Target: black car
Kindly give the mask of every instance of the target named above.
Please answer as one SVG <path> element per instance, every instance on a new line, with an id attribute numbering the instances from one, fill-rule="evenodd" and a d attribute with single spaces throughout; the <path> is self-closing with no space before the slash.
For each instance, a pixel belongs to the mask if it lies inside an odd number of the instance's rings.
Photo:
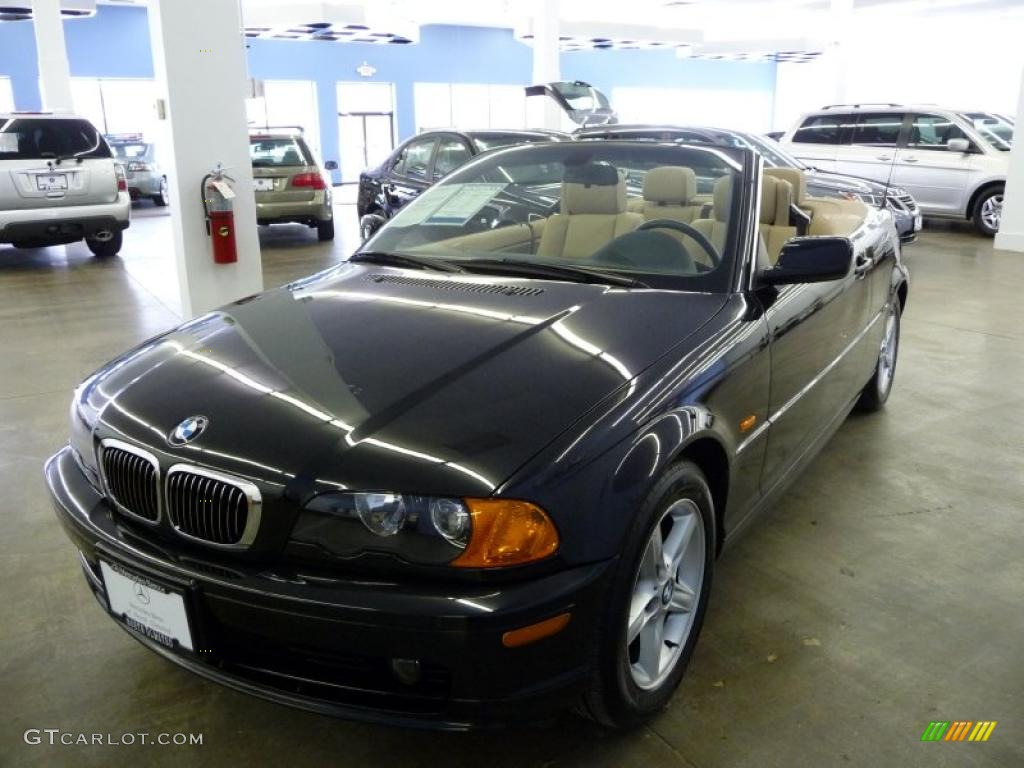
<path id="1" fill-rule="evenodd" d="M 873 180 L 826 172 L 810 167 L 790 154 L 778 144 L 754 133 L 712 127 L 632 125 L 612 125 L 596 127 L 584 127 L 574 132 L 574 139 L 627 139 L 705 143 L 729 146 L 747 147 L 761 154 L 768 168 L 798 168 L 806 181 L 806 192 L 813 196 L 843 196 L 860 199 L 867 204 L 879 207 L 884 205 L 893 216 L 896 228 L 904 245 L 914 242 L 922 227 L 922 215 L 916 202 L 909 192 L 899 187 L 884 185 Z"/>
<path id="2" fill-rule="evenodd" d="M 58 518 L 74 543 L 87 582 L 102 607 L 133 637 L 168 660 L 214 681 L 282 703 L 362 720 L 454 730 L 547 716 L 575 703 L 610 726 L 628 726 L 662 709 L 680 681 L 700 632 L 717 556 L 812 459 L 854 406 L 878 410 L 890 395 L 908 283 L 891 215 L 854 200 L 807 197 L 816 235 L 789 224 L 793 186 L 749 149 L 641 142 L 537 143 L 489 153 L 450 175 L 412 202 L 345 263 L 299 282 L 230 304 L 145 343 L 88 377 L 71 400 L 71 442 L 48 461 L 44 472 Z M 697 177 L 714 177 L 711 212 L 688 222 L 673 198 L 695 188 Z"/>
<path id="3" fill-rule="evenodd" d="M 495 130 L 466 131 L 446 130 L 424 132 L 406 141 L 378 166 L 361 173 L 356 206 L 363 240 L 367 239 L 403 206 L 441 178 L 482 152 L 518 144 L 567 140 L 569 136 L 558 131 L 536 130 Z"/>

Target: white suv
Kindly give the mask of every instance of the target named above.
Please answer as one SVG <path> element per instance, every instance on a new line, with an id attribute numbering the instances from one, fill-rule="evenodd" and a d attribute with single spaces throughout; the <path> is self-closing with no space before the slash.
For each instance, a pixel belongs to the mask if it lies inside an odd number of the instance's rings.
<path id="1" fill-rule="evenodd" d="M 72 115 L 49 113 L 0 113 L 0 243 L 11 243 L 20 249 L 71 243 L 84 239 L 94 255 L 102 257 L 116 255 L 121 248 L 123 231 L 130 223 L 130 200 L 123 169 L 117 164 L 108 143 L 89 121 Z"/>
<path id="2" fill-rule="evenodd" d="M 988 112 L 941 109 L 930 105 L 907 106 L 888 104 L 884 105 L 835 105 L 804 115 L 780 140 L 796 157 L 819 169 L 868 178 L 907 189 L 917 202 L 925 216 L 973 220 L 979 232 L 992 236 L 998 231 L 1014 125 Z"/>

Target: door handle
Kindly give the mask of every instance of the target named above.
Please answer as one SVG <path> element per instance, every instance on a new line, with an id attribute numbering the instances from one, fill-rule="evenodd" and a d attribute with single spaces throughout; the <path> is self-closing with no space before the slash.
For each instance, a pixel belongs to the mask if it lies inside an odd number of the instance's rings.
<path id="1" fill-rule="evenodd" d="M 859 279 L 863 278 L 874 265 L 873 258 L 864 254 L 861 254 L 857 256 L 854 267 L 854 273 L 858 280 Z"/>
<path id="2" fill-rule="evenodd" d="M 890 155 L 880 155 L 875 157 L 877 160 L 887 162 L 892 160 L 892 156 Z"/>
<path id="3" fill-rule="evenodd" d="M 919 159 L 915 157 L 911 156 L 905 156 L 902 158 L 904 162 L 911 163 L 915 163 L 919 161 Z"/>

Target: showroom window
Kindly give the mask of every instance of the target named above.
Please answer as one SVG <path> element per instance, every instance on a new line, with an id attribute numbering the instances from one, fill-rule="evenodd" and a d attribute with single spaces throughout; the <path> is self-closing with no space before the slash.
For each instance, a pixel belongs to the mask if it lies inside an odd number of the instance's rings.
<path id="1" fill-rule="evenodd" d="M 844 124 L 844 117 L 848 120 L 850 116 L 834 115 L 819 115 L 806 119 L 800 129 L 796 131 L 792 139 L 793 143 L 824 144 L 839 144 L 841 131 Z"/>
<path id="2" fill-rule="evenodd" d="M 249 125 L 254 127 L 297 126 L 303 129 L 306 142 L 316 156 L 321 158 L 321 150 L 319 136 L 319 113 L 317 103 L 316 85 L 313 81 L 297 80 L 264 80 L 263 85 L 263 97 L 246 100 L 247 114 Z"/>
<path id="3" fill-rule="evenodd" d="M 946 118 L 935 115 L 914 115 L 908 140 L 908 146 L 921 149 L 946 150 L 948 141 L 957 138 L 967 139 L 966 134 L 956 125 Z"/>
<path id="4" fill-rule="evenodd" d="M 13 89 L 10 77 L 0 77 L 0 112 L 10 112 L 15 110 L 13 95 Z"/>
<path id="5" fill-rule="evenodd" d="M 414 102 L 417 132 L 447 128 L 472 129 L 495 128 L 525 128 L 527 122 L 525 90 L 523 86 L 513 85 L 482 84 L 414 83 Z"/>
<path id="6" fill-rule="evenodd" d="M 898 142 L 904 118 L 903 113 L 866 113 L 858 116 L 856 124 L 852 126 L 852 131 L 849 143 L 856 145 L 881 146 L 895 147 Z"/>
<path id="7" fill-rule="evenodd" d="M 769 92 L 757 90 L 732 91 L 726 90 L 672 88 L 616 87 L 610 93 L 610 101 L 618 113 L 620 123 L 627 124 L 634 123 L 727 126 L 734 129 L 758 132 L 768 130 L 771 124 L 773 109 L 773 95 Z"/>
<path id="8" fill-rule="evenodd" d="M 382 82 L 338 82 L 336 88 L 338 108 L 338 127 L 341 174 L 343 183 L 356 182 L 364 169 L 374 167 L 389 156 L 394 147 L 394 88 L 392 83 Z"/>
<path id="9" fill-rule="evenodd" d="M 155 81 L 148 79 L 125 79 L 71 78 L 72 99 L 76 113 L 89 120 L 104 134 L 140 133 L 151 136 L 157 132 L 158 126 L 155 107 L 157 92 Z"/>

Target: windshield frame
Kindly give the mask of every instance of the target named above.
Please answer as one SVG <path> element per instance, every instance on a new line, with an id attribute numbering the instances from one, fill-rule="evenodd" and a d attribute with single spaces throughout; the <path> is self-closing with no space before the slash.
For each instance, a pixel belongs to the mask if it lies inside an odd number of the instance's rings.
<path id="1" fill-rule="evenodd" d="M 731 293 L 737 290 L 741 274 L 747 269 L 751 251 L 750 242 L 756 242 L 756 226 L 753 241 L 750 235 L 750 216 L 756 216 L 756 202 L 752 196 L 757 188 L 757 180 L 752 177 L 761 156 L 749 148 L 696 143 L 656 142 L 645 140 L 603 140 L 598 142 L 543 142 L 496 149 L 477 156 L 426 190 L 356 250 L 355 254 L 373 251 L 388 251 L 400 255 L 404 252 L 381 242 L 381 237 L 401 224 L 401 216 L 418 203 L 422 208 L 424 200 L 449 194 L 446 190 L 454 185 L 472 183 L 470 179 L 480 179 L 487 166 L 497 168 L 501 160 L 527 154 L 588 152 L 599 161 L 604 155 L 639 149 L 654 152 L 702 153 L 716 156 L 730 166 L 736 183 L 732 183 L 730 212 L 724 244 L 719 256 L 723 265 L 701 275 L 705 276 L 723 268 L 723 272 L 708 281 L 705 288 L 694 288 L 695 276 L 626 269 L 614 269 L 606 265 L 581 262 L 578 266 L 599 268 L 633 279 L 654 289 L 706 293 Z M 417 253 L 457 265 L 464 264 L 470 266 L 474 258 L 500 256 L 502 251 L 466 252 L 464 257 L 431 252 L 425 244 Z M 572 266 L 572 262 L 564 259 L 547 259 L 531 254 L 513 254 L 530 263 Z M 403 226 L 419 227 L 425 224 L 412 222 Z"/>

